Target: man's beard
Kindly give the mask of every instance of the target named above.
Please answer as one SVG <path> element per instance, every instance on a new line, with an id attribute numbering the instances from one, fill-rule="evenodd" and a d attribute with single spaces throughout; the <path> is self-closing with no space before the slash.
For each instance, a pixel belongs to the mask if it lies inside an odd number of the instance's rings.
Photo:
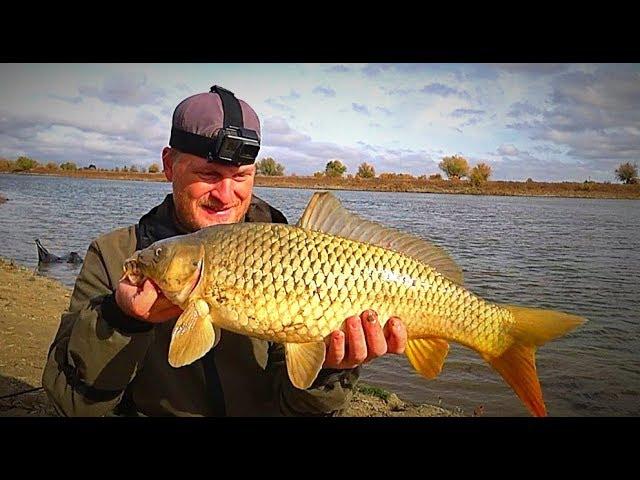
<path id="1" fill-rule="evenodd" d="M 197 217 L 197 211 L 205 207 L 215 210 L 219 210 L 226 206 L 219 203 L 206 200 L 196 202 L 195 210 L 192 210 L 190 202 L 183 202 L 182 199 L 174 194 L 174 202 L 176 213 L 176 220 L 185 231 L 194 232 L 200 229 L 216 223 L 211 223 L 202 225 Z M 246 209 L 241 211 L 242 202 L 236 202 L 227 207 L 234 210 L 233 217 L 224 223 L 236 223 L 242 220 L 248 209 L 248 203 Z"/>
<path id="2" fill-rule="evenodd" d="M 213 210 L 220 210 L 234 208 L 239 207 L 241 203 L 240 202 L 236 202 L 230 205 L 223 205 L 218 202 L 212 202 L 205 200 L 201 201 L 198 201 L 198 207 L 201 207 L 199 208 L 205 207 L 209 208 Z"/>

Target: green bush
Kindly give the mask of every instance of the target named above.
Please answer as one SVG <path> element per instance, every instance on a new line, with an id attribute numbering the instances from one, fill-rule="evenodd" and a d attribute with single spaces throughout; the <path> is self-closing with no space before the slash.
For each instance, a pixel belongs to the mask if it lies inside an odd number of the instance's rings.
<path id="1" fill-rule="evenodd" d="M 618 179 L 626 184 L 633 184 L 637 182 L 633 180 L 638 178 L 638 172 L 637 165 L 628 162 L 624 164 L 621 164 L 615 171 L 616 176 Z"/>
<path id="2" fill-rule="evenodd" d="M 356 386 L 356 390 L 364 395 L 368 395 L 376 397 L 386 401 L 388 400 L 391 394 L 390 392 L 382 388 L 359 382 Z"/>
<path id="3" fill-rule="evenodd" d="M 60 168 L 63 170 L 73 171 L 77 170 L 77 165 L 73 162 L 66 162 L 62 164 L 61 163 Z"/>
<path id="4" fill-rule="evenodd" d="M 20 156 L 14 163 L 14 171 L 25 171 L 30 170 L 38 166 L 38 162 L 28 157 Z"/>
<path id="5" fill-rule="evenodd" d="M 469 172 L 469 168 L 468 161 L 464 158 L 457 155 L 449 157 L 444 157 L 439 164 L 439 168 L 446 174 L 449 179 L 459 179 L 463 177 L 468 176 Z"/>
<path id="6" fill-rule="evenodd" d="M 340 160 L 330 160 L 326 165 L 325 170 L 325 174 L 329 177 L 341 177 L 346 172 L 347 168 Z"/>
<path id="7" fill-rule="evenodd" d="M 469 177 L 471 182 L 473 186 L 478 186 L 482 185 L 486 183 L 491 174 L 491 167 L 484 163 L 480 163 L 471 170 Z"/>
<path id="8" fill-rule="evenodd" d="M 256 163 L 256 172 L 258 175 L 271 176 L 283 176 L 285 169 L 283 165 L 277 162 L 271 157 L 267 157 L 260 160 Z"/>
<path id="9" fill-rule="evenodd" d="M 361 178 L 375 178 L 376 175 L 374 167 L 366 162 L 363 162 L 359 167 L 357 172 L 356 177 Z"/>
<path id="10" fill-rule="evenodd" d="M 153 163 L 149 166 L 148 171 L 150 173 L 158 173 L 160 170 L 160 168 L 158 164 L 157 163 Z"/>

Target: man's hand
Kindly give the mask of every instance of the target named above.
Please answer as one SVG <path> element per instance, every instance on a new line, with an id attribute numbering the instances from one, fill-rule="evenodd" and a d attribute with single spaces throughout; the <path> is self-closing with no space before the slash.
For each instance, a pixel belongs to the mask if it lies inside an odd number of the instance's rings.
<path id="1" fill-rule="evenodd" d="M 392 317 L 388 320 L 383 329 L 378 321 L 377 313 L 372 310 L 367 310 L 359 316 L 354 316 L 347 318 L 345 332 L 335 331 L 329 336 L 326 357 L 323 367 L 335 369 L 350 369 L 388 353 L 403 354 L 406 347 L 407 339 L 406 327 L 398 317 Z"/>
<path id="2" fill-rule="evenodd" d="M 178 307 L 171 303 L 155 286 L 148 278 L 142 285 L 138 286 L 132 284 L 125 280 L 121 280 L 117 287 L 115 297 L 116 302 L 122 311 L 129 316 L 152 323 L 161 323 L 178 316 L 184 311 Z"/>

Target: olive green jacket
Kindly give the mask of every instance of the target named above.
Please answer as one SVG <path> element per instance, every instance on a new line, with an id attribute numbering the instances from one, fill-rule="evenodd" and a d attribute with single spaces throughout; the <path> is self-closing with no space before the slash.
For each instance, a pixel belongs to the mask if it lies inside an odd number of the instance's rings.
<path id="1" fill-rule="evenodd" d="M 125 315 L 115 303 L 114 293 L 122 273 L 123 262 L 137 250 L 157 240 L 178 234 L 173 217 L 173 199 L 169 194 L 164 202 L 142 217 L 138 224 L 116 230 L 99 237 L 89 246 L 82 269 L 76 281 L 69 308 L 62 316 L 60 327 L 50 348 L 42 380 L 45 389 L 59 414 L 67 416 L 133 415 L 138 416 L 242 416 L 337 415 L 350 402 L 353 386 L 359 377 L 359 370 L 322 370 L 316 382 L 307 390 L 296 389 L 289 380 L 282 345 L 243 336 L 223 330 L 219 344 L 201 359 L 181 368 L 171 368 L 167 359 L 174 319 L 161 324 L 150 324 Z M 254 196 L 244 221 L 286 223 L 286 218 L 280 212 Z"/>

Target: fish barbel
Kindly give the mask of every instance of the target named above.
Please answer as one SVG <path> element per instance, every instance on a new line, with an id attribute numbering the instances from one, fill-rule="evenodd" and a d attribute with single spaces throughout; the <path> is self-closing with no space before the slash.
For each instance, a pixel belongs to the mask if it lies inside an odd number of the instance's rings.
<path id="1" fill-rule="evenodd" d="M 546 412 L 535 364 L 535 347 L 563 335 L 584 321 L 581 317 L 561 312 L 488 302 L 464 288 L 461 270 L 444 250 L 420 238 L 364 219 L 346 210 L 334 196 L 326 191 L 314 194 L 298 224 L 244 223 L 211 226 L 190 234 L 159 241 L 135 254 L 124 263 L 124 278 L 137 285 L 148 278 L 154 281 L 168 299 L 184 310 L 174 326 L 168 360 L 174 368 L 190 364 L 214 347 L 223 329 L 249 336 L 284 344 L 288 375 L 296 388 L 308 388 L 316 378 L 325 360 L 326 347 L 325 340 L 333 331 L 345 329 L 345 318 L 369 309 L 376 311 L 383 325 L 390 316 L 398 316 L 406 325 L 408 337 L 406 354 L 413 367 L 426 378 L 434 378 L 440 373 L 451 341 L 473 348 L 497 370 L 534 416 L 544 416 Z"/>

